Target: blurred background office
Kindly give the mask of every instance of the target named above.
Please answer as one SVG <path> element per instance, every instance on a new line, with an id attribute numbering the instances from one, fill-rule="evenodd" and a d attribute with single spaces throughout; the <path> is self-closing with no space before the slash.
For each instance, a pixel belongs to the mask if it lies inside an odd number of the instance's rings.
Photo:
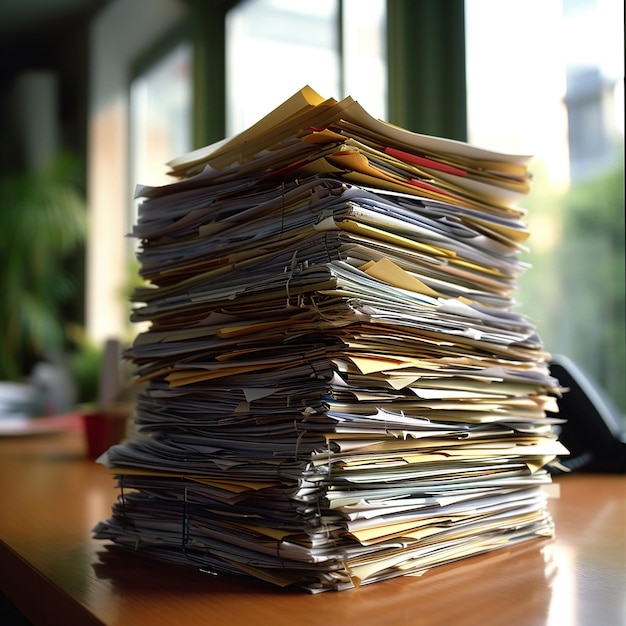
<path id="1" fill-rule="evenodd" d="M 136 331 L 128 321 L 128 296 L 136 280 L 133 239 L 127 237 L 135 216 L 134 185 L 167 183 L 167 160 L 245 129 L 307 83 L 325 97 L 354 96 L 371 114 L 418 132 L 463 140 L 494 150 L 532 155 L 533 191 L 523 203 L 532 234 L 524 260 L 533 266 L 520 281 L 519 307 L 533 319 L 548 351 L 571 356 L 602 386 L 621 413 L 626 412 L 626 358 L 624 276 L 624 8 L 621 0 L 217 0 L 4 0 L 0 5 L 0 235 L 3 265 L 0 269 L 0 380 L 11 384 L 34 378 L 47 388 L 59 387 L 58 370 L 68 372 L 66 400 L 48 396 L 46 410 L 61 410 L 76 401 L 91 398 L 102 346 L 111 336 L 128 342 Z"/>

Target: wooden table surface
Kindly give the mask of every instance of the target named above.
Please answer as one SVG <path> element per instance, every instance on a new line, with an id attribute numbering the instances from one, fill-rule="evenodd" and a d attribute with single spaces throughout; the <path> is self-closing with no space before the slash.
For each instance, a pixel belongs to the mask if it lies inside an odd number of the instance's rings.
<path id="1" fill-rule="evenodd" d="M 468 625 L 494 625 L 623 626 L 626 622 L 626 476 L 573 474 L 556 478 L 562 495 L 549 503 L 557 528 L 556 540 L 532 540 L 516 547 L 434 569 L 419 577 L 404 577 L 348 591 L 311 595 L 301 591 L 281 590 L 252 579 L 202 574 L 194 569 L 148 560 L 144 557 L 107 550 L 105 543 L 91 539 L 91 530 L 98 521 L 109 516 L 111 505 L 117 494 L 113 477 L 102 467 L 86 458 L 82 431 L 77 427 L 67 432 L 18 437 L 0 437 L 0 589 L 34 624 L 151 626 L 170 625 L 315 625 L 401 626 L 407 624 L 459 626 Z"/>

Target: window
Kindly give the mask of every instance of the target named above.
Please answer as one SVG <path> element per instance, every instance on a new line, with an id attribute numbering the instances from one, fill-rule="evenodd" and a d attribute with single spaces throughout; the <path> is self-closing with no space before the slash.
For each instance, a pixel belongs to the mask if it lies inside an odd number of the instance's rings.
<path id="1" fill-rule="evenodd" d="M 108 2 L 94 17 L 89 29 L 90 51 L 89 68 L 90 74 L 88 136 L 88 199 L 90 214 L 90 233 L 87 252 L 86 307 L 86 324 L 90 338 L 99 342 L 112 337 L 123 338 L 129 335 L 127 293 L 130 279 L 129 260 L 132 256 L 126 236 L 133 218 L 132 190 L 136 183 L 155 184 L 152 176 L 142 180 L 143 172 L 137 172 L 144 148 L 139 146 L 150 134 L 151 125 L 139 115 L 141 110 L 151 112 L 160 106 L 161 94 L 152 101 L 146 99 L 147 85 L 140 89 L 141 81 L 152 82 L 152 68 L 158 73 L 155 51 L 156 47 L 167 55 L 172 49 L 158 44 L 165 41 L 171 44 L 174 30 L 180 42 L 180 27 L 187 21 L 188 7 L 177 0 L 160 0 L 154 11 L 146 11 L 147 2 Z M 136 82 L 135 104 L 130 103 L 133 77 Z M 164 168 L 160 153 L 153 161 L 160 160 L 157 173 L 162 174 Z M 173 157 L 182 147 L 174 145 L 166 160 Z M 135 65 L 138 59 L 148 57 L 152 64 Z M 131 137 L 136 138 L 134 148 L 128 144 Z M 172 120 L 176 123 L 184 117 L 176 115 Z M 135 124 L 140 124 L 142 131 L 135 131 Z M 170 89 L 166 84 L 166 98 Z M 138 92 L 145 94 L 139 99 Z"/>
<path id="2" fill-rule="evenodd" d="M 172 180 L 167 178 L 165 165 L 169 160 L 191 150 L 192 144 L 192 73 L 191 69 L 192 59 L 191 44 L 184 42 L 179 44 L 134 79 L 131 84 L 130 103 L 130 141 L 132 181 L 139 181 L 143 184 L 162 184 Z"/>
<path id="3" fill-rule="evenodd" d="M 385 0 L 300 0 L 296 2 L 285 0 L 244 0 L 228 13 L 226 27 L 227 55 L 227 134 L 232 135 L 247 128 L 307 84 L 325 97 L 341 98 L 351 94 L 373 115 L 384 118 L 386 113 Z"/>
<path id="4" fill-rule="evenodd" d="M 548 351 L 568 355 L 607 392 L 617 409 L 625 414 L 626 356 L 624 286 L 624 29 L 624 7 L 621 0 L 528 0 L 524 2 L 502 2 L 498 0 L 466 0 L 468 127 L 470 142 L 497 150 L 534 155 L 531 167 L 534 178 L 533 190 L 523 204 L 528 210 L 528 221 L 531 231 L 529 261 L 533 266 L 522 279 L 518 298 L 522 308 L 535 322 Z"/>

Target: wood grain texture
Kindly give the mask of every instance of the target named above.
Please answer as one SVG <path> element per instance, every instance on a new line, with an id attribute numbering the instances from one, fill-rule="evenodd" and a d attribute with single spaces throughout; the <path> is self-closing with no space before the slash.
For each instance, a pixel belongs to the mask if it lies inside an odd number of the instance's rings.
<path id="1" fill-rule="evenodd" d="M 91 528 L 108 515 L 117 493 L 112 476 L 102 467 L 87 459 L 80 429 L 64 433 L 43 436 L 0 439 L 0 588 L 34 624 L 176 625 L 225 624 L 232 626 L 262 624 L 299 626 L 349 623 L 367 626 L 420 624 L 473 625 L 623 625 L 626 621 L 626 476 L 576 474 L 557 478 L 561 496 L 549 504 L 557 529 L 556 540 L 532 540 L 516 547 L 434 569 L 420 577 L 404 577 L 350 591 L 311 595 L 300 591 L 280 590 L 253 579 L 208 575 L 189 568 L 150 561 L 144 557 L 116 551 L 91 538 Z"/>

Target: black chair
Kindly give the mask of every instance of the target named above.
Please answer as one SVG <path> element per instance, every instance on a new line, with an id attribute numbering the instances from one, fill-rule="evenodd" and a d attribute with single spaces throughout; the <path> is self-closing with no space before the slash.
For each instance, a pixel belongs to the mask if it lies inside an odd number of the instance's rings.
<path id="1" fill-rule="evenodd" d="M 550 364 L 551 375 L 560 381 L 561 386 L 570 390 L 558 399 L 559 413 L 556 417 L 565 418 L 567 422 L 556 429 L 560 440 L 569 449 L 570 455 L 559 459 L 560 463 L 571 471 L 577 471 L 605 473 L 626 473 L 626 440 L 623 416 L 618 416 L 597 385 L 592 382 L 577 365 L 565 356 L 555 355 Z"/>

